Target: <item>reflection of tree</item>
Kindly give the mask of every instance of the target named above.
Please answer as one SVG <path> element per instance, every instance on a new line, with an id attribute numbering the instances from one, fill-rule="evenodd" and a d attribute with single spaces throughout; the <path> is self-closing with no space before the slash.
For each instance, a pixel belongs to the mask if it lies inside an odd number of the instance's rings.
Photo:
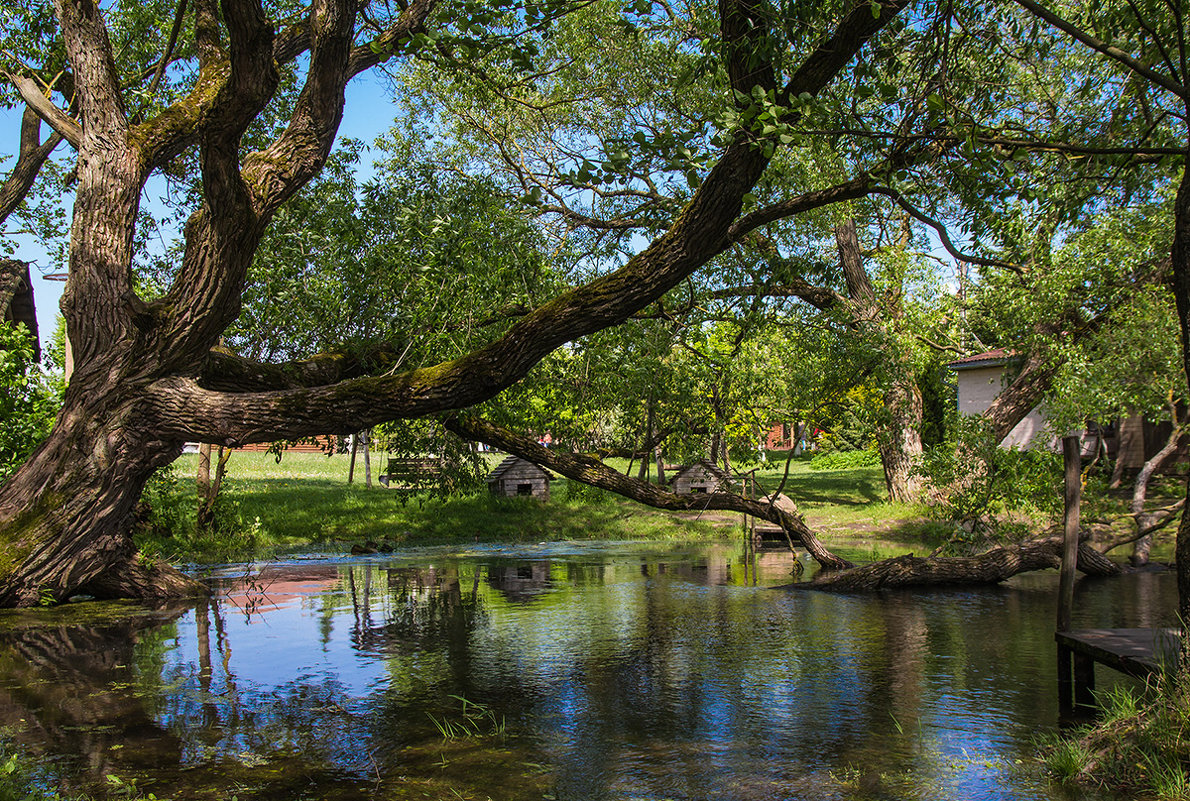
<path id="1" fill-rule="evenodd" d="M 158 648 L 152 636 L 159 627 L 180 617 L 183 610 L 176 609 L 90 624 L 46 624 L 19 620 L 6 626 L 0 641 L 0 725 L 24 747 L 38 753 L 77 755 L 74 767 L 97 782 L 107 773 L 126 776 L 156 765 L 177 765 L 180 751 L 179 741 L 149 717 L 142 699 L 128 689 L 136 683 L 137 642 Z"/>
<path id="2" fill-rule="evenodd" d="M 446 798 L 446 786 L 478 787 L 497 781 L 506 800 L 525 788 L 506 790 L 498 775 L 518 776 L 525 763 L 549 764 L 556 797 L 804 797 L 777 782 L 853 765 L 865 777 L 921 775 L 928 782 L 939 772 L 937 754 L 1027 748 L 1030 723 L 1054 707 L 1052 629 L 1052 581 L 1030 576 L 995 590 L 896 592 L 860 599 L 719 584 L 746 573 L 733 554 L 684 561 L 671 553 L 531 561 L 440 559 L 433 566 L 339 565 L 325 596 L 272 610 L 243 627 L 231 602 L 199 600 L 193 622 L 155 628 L 158 618 L 83 626 L 14 627 L 0 636 L 0 724 L 20 733 L 23 744 L 48 752 L 77 754 L 85 776 L 109 772 L 156 781 L 145 789 L 179 799 L 226 790 L 241 797 L 385 796 L 408 778 Z M 1108 594 L 1080 584 L 1080 625 L 1119 625 L 1149 616 L 1160 625 L 1161 583 L 1173 575 L 1118 578 Z M 488 706 L 507 719 L 511 739 L 445 744 L 427 716 L 459 715 L 454 695 Z M 318 665 L 298 671 L 257 642 L 269 630 L 298 638 L 293 623 L 306 626 Z M 772 794 L 740 789 L 735 780 L 769 786 Z"/>

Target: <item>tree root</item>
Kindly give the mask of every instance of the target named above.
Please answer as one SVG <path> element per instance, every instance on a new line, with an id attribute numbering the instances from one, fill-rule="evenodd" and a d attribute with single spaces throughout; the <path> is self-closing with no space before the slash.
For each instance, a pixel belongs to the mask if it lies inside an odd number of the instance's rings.
<path id="1" fill-rule="evenodd" d="M 152 601 L 207 596 L 211 592 L 208 587 L 164 562 L 136 553 L 129 559 L 113 564 L 78 590 L 78 594 L 89 595 L 98 599 L 134 599 Z"/>

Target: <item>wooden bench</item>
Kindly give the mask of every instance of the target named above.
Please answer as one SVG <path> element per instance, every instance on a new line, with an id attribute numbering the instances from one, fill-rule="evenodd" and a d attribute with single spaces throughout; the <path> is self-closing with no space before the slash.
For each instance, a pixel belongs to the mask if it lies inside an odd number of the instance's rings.
<path id="1" fill-rule="evenodd" d="M 411 492 L 423 489 L 440 479 L 442 474 L 442 460 L 434 457 L 389 457 L 384 471 L 379 482 L 392 489 Z"/>

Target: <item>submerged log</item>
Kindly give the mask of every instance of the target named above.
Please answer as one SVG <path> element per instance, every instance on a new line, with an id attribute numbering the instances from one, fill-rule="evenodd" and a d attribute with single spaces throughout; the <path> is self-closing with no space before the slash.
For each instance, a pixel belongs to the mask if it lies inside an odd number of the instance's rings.
<path id="1" fill-rule="evenodd" d="M 1016 545 L 1000 546 L 980 555 L 969 557 L 917 557 L 912 554 L 892 558 L 848 570 L 821 574 L 808 584 L 794 586 L 838 592 L 859 592 L 906 587 L 975 584 L 994 584 L 1028 571 L 1060 567 L 1062 541 L 1057 537 L 1030 541 Z M 1085 544 L 1080 544 L 1077 568 L 1088 575 L 1101 576 L 1118 575 L 1123 571 L 1121 567 Z"/>

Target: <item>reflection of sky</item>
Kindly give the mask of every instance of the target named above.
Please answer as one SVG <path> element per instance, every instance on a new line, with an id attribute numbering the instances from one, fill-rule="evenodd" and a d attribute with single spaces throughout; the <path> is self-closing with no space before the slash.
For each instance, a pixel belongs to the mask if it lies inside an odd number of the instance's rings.
<path id="1" fill-rule="evenodd" d="M 374 562 L 368 609 L 353 609 L 345 578 L 295 591 L 296 584 L 274 583 L 272 600 L 246 621 L 244 597 L 222 607 L 226 649 L 212 624 L 213 695 L 228 692 L 221 661 L 227 655 L 241 711 L 250 710 L 255 719 L 234 718 L 234 702 L 198 693 L 198 624 L 192 612 L 179 621 L 176 647 L 167 654 L 166 680 L 182 681 L 184 693 L 160 706 L 158 718 L 187 739 L 188 760 L 201 760 L 218 736 L 202 734 L 204 708 L 224 738 L 215 750 L 303 749 L 321 762 L 364 775 L 374 750 L 387 770 L 402 771 L 400 747 L 435 738 L 426 714 L 444 715 L 453 694 L 496 707 L 537 761 L 550 766 L 558 799 L 651 797 L 714 798 L 780 798 L 833 796 L 821 778 L 851 770 L 889 798 L 1039 798 L 1015 776 L 1012 761 L 1029 751 L 1032 736 L 1056 721 L 1051 586 L 1031 584 L 982 592 L 908 593 L 863 597 L 780 591 L 705 583 L 716 571 L 688 570 L 674 556 L 581 555 L 575 564 L 560 554 L 533 554 L 537 565 L 486 552 L 461 561 L 435 555 L 432 573 L 404 560 L 395 573 Z M 1153 606 L 1147 600 L 1086 597 L 1084 625 L 1097 624 L 1106 611 Z M 356 567 L 356 588 L 361 599 L 365 567 Z"/>

